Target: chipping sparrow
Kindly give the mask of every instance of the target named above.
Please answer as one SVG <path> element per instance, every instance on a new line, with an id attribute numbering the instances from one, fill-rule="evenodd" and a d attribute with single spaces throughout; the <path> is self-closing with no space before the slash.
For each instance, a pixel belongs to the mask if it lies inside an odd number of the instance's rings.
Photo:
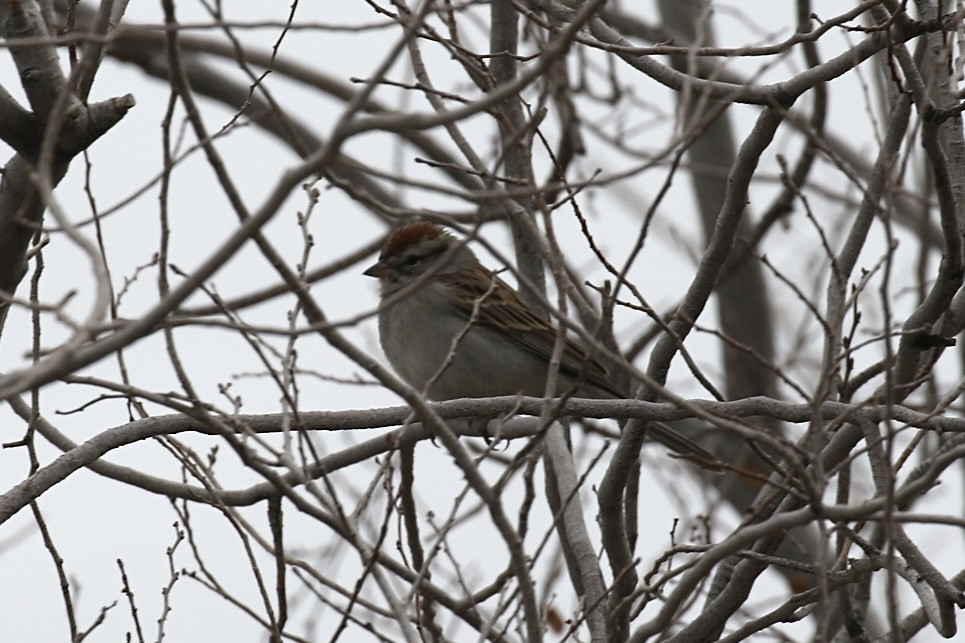
<path id="1" fill-rule="evenodd" d="M 395 371 L 413 387 L 427 392 L 429 398 L 436 400 L 485 397 L 518 394 L 537 397 L 545 395 L 549 365 L 558 332 L 493 272 L 483 266 L 469 247 L 439 227 L 428 223 L 414 223 L 395 231 L 384 244 L 378 261 L 363 274 L 380 279 L 379 333 L 382 347 Z M 625 398 L 608 380 L 605 368 L 578 342 L 567 336 L 557 377 L 557 395 L 572 391 L 577 398 Z M 677 452 L 711 458 L 706 451 L 667 425 L 652 422 L 649 435 Z"/>

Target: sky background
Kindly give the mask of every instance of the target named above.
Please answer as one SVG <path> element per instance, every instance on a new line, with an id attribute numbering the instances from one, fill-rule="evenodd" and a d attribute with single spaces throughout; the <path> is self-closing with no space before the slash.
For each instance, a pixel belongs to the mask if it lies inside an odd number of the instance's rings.
<path id="1" fill-rule="evenodd" d="M 117 641 L 131 626 L 116 560 L 123 559 L 147 638 L 153 640 L 169 570 L 165 552 L 175 541 L 175 513 L 167 500 L 81 470 L 42 496 L 40 505 L 71 578 L 80 628 L 88 627 L 103 606 L 118 601 L 90 641 Z M 89 183 L 99 211 L 105 212 L 144 186 L 141 196 L 102 219 L 104 242 L 116 289 L 152 260 L 159 238 L 157 177 L 163 164 L 159 130 L 170 94 L 166 84 L 146 78 L 138 68 L 107 59 L 90 94 L 95 101 L 132 92 L 138 105 L 89 150 Z M 0 527 L 0 641 L 64 641 L 67 631 L 52 564 L 27 509 Z M 280 53 L 346 79 L 369 77 L 398 33 L 396 28 L 351 29 L 383 23 L 363 2 L 299 3 L 295 28 L 285 38 Z M 218 388 L 227 383 L 247 414 L 278 412 L 279 394 L 238 334 L 214 328 L 178 328 L 175 341 L 202 397 L 230 406 Z M 667 310 L 687 285 L 702 244 L 688 180 L 680 173 L 668 193 L 635 277 L 656 310 Z M 202 154 L 189 153 L 173 174 L 171 263 L 188 273 L 236 226 L 236 219 Z M 401 400 L 378 386 L 325 380 L 356 378 L 362 371 L 310 333 L 299 340 L 299 365 L 307 371 L 300 383 L 302 409 L 333 410 L 397 405 Z M 662 449 L 654 447 L 644 453 L 653 475 L 646 483 L 644 558 L 666 548 L 676 516 L 687 526 L 711 501 L 682 464 L 666 464 Z M 250 619 L 189 578 L 177 582 L 166 640 L 264 640 L 264 635 Z M 240 126 L 216 144 L 249 209 L 257 208 L 283 171 L 299 162 L 290 149 L 251 126 Z M 372 241 L 385 227 L 340 192 L 320 181 L 309 225 L 315 242 L 309 265 L 322 265 Z M 621 258 L 630 250 L 633 207 L 647 206 L 658 190 L 662 171 L 584 195 L 580 203 L 606 252 Z M 77 442 L 129 421 L 123 401 L 106 399 L 84 408 L 99 393 L 87 386 L 55 383 L 42 389 L 43 414 Z M 626 146 L 651 153 L 667 145 L 676 133 L 671 94 L 651 81 L 637 80 L 637 98 L 598 115 L 600 124 L 622 119 L 627 125 Z M 381 355 L 372 314 L 377 303 L 376 283 L 361 275 L 365 262 L 311 288 L 332 321 L 370 315 L 343 332 L 372 354 Z M 192 505 L 190 517 L 205 561 L 243 599 L 257 603 L 257 591 L 238 539 L 215 508 Z M 51 229 L 41 293 L 48 302 L 76 292 L 66 311 L 77 320 L 85 318 L 91 302 L 89 261 L 63 234 Z M 755 44 L 785 38 L 791 3 L 758 2 L 718 4 L 717 38 L 721 45 Z M 800 224 L 771 233 L 764 251 L 806 291 L 822 301 L 825 284 L 811 226 Z M 830 130 L 875 154 L 875 116 L 865 108 L 870 81 L 856 72 L 833 84 Z M 287 511 L 288 545 L 337 577 L 351 578 L 359 566 L 358 555 L 344 546 L 325 548 L 331 539 L 319 524 Z M 420 487 L 422 509 L 446 516 L 464 481 L 440 446 L 421 445 L 416 458 L 431 483 Z M 275 74 L 266 83 L 288 111 L 326 138 L 343 105 Z M 377 134 L 351 139 L 345 150 L 369 164 L 437 183 L 439 175 L 413 159 L 418 154 Z M 155 392 L 180 389 L 159 336 L 152 336 L 124 351 L 132 381 Z M 277 283 L 277 277 L 250 243 L 211 282 L 225 299 Z M 274 24 L 236 30 L 246 45 L 267 48 L 277 39 L 286 10 L 278 3 L 226 3 L 233 20 Z M 180 478 L 179 464 L 156 441 L 146 441 L 112 452 L 107 459 L 160 476 Z M 306 211 L 310 201 L 305 191 L 295 191 L 265 233 L 295 264 L 303 247 L 295 213 Z M 499 567 L 503 549 L 486 520 L 453 538 L 454 554 L 477 562 L 482 570 Z M 779 188 L 775 153 L 794 158 L 800 140 L 783 129 L 762 162 L 749 211 L 767 204 Z M 0 349 L 0 371 L 7 373 L 29 364 L 30 318 L 22 309 L 9 317 Z M 952 574 L 965 565 L 961 534 L 943 526 L 911 530 L 926 552 L 938 552 Z M 84 160 L 78 157 L 55 194 L 74 222 L 90 219 Z M 845 223 L 856 189 L 836 182 L 838 193 L 812 198 L 831 230 Z M 132 319 L 157 300 L 153 269 L 129 285 L 119 316 Z M 242 312 L 246 322 L 285 329 L 294 298 L 281 297 Z M 409 206 L 470 212 L 468 202 L 411 187 L 396 195 Z M 294 618 L 316 623 L 318 640 L 326 640 L 331 616 L 301 590 L 293 594 Z M 917 509 L 924 512 L 962 506 L 960 470 Z M 794 294 L 775 283 L 776 319 L 787 328 L 800 324 L 805 310 Z M 0 450 L 0 488 L 8 489 L 24 477 L 28 462 L 22 450 Z M 220 481 L 226 488 L 246 487 L 258 481 L 222 445 Z M 730 61 L 767 82 L 791 76 L 802 64 L 796 57 L 761 71 L 759 61 Z M 699 332 L 687 344 L 710 374 L 718 374 L 716 341 Z M 384 87 L 374 95 L 388 104 L 425 113 L 430 107 L 417 97 Z M 568 259 L 598 283 L 604 274 L 583 244 L 573 243 Z M 819 356 L 781 345 L 791 375 L 803 377 Z M 433 78 L 453 78 L 453 91 L 462 90 L 449 58 L 427 46 Z M 209 129 L 214 132 L 232 119 L 231 109 L 199 97 Z M 590 157 L 578 160 L 577 175 L 625 167 L 626 159 Z M 179 19 L 207 33 L 209 18 L 198 3 L 180 2 Z M 133 22 L 161 21 L 159 2 L 132 2 L 126 16 Z M 335 480 L 346 489 L 362 489 L 378 465 L 373 462 Z M 750 130 L 758 109 L 738 106 L 730 111 L 738 140 Z M 671 387 L 684 396 L 706 397 L 681 367 L 672 373 Z M 4 443 L 21 437 L 23 425 L 6 407 L 0 407 Z M 328 453 L 369 435 L 319 435 L 317 444 Z M 0 55 L 0 82 L 23 101 L 9 56 Z M 480 120 L 464 130 L 482 149 L 490 148 L 491 126 Z M 70 331 L 47 318 L 42 343 L 55 347 Z M 118 379 L 118 361 L 108 357 L 83 373 Z M 484 238 L 509 255 L 508 237 L 500 226 L 486 226 Z M 821 41 L 825 58 L 854 42 L 836 33 Z M 765 604 L 781 582 L 769 577 L 751 600 Z M 558 221 L 562 243 L 579 238 L 572 216 Z M 896 266 L 910 279 L 917 257 L 913 251 L 898 255 Z M 186 434 L 180 438 L 204 454 L 218 441 Z M 241 511 L 267 534 L 264 506 Z M 870 242 L 865 258 L 870 264 L 887 242 L 881 234 Z M 186 542 L 174 554 L 174 567 L 191 566 Z M 487 27 L 482 22 L 464 36 L 482 45 Z M 41 462 L 51 461 L 60 452 L 39 440 Z M 388 77 L 411 82 L 411 74 L 400 62 Z M 819 162 L 815 181 L 837 176 L 837 171 Z M 815 2 L 816 14 L 831 15 L 839 3 Z M 910 291 L 896 302 L 898 312 L 915 302 Z M 690 515 L 680 515 L 680 504 L 666 494 L 684 496 Z M 617 318 L 617 330 L 633 327 L 633 317 Z M 182 150 L 196 142 L 185 126 Z M 939 640 L 927 630 L 916 641 Z M 786 629 L 804 636 L 807 624 Z M 700 323 L 713 326 L 711 308 Z M 219 67 L 239 77 L 236 69 L 222 62 Z M 188 305 L 208 303 L 200 293 Z M 656 19 L 649 2 L 642 15 Z M 499 262 L 482 251 L 488 266 Z M 27 297 L 26 280 L 16 294 Z M 283 349 L 284 337 L 269 340 Z M 152 414 L 168 411 L 148 404 Z"/>

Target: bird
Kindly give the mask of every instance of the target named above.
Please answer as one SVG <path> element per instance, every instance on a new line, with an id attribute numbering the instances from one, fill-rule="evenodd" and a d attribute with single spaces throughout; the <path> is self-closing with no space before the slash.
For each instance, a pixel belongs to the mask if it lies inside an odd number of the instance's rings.
<path id="1" fill-rule="evenodd" d="M 558 330 L 493 271 L 483 265 L 466 243 L 436 224 L 416 221 L 392 232 L 382 246 L 378 261 L 362 274 L 379 279 L 378 326 L 381 346 L 390 364 L 402 379 L 434 401 L 513 395 L 544 397 Z M 606 369 L 580 341 L 566 334 L 556 381 L 556 396 L 571 393 L 576 397 L 599 399 L 627 399 L 626 395 L 612 383 Z M 686 436 L 665 424 L 653 421 L 647 434 L 678 454 L 711 461 L 714 457 Z"/>

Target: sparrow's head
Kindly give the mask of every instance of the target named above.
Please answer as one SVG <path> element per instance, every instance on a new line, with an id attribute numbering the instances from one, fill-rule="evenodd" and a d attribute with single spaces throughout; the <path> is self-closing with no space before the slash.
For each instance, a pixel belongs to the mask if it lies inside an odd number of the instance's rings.
<path id="1" fill-rule="evenodd" d="M 456 272 L 478 265 L 478 260 L 468 247 L 439 226 L 430 223 L 420 222 L 401 227 L 389 236 L 382 248 L 378 262 L 367 269 L 363 274 L 380 279 L 383 296 L 391 294 L 427 275 L 435 275 Z"/>

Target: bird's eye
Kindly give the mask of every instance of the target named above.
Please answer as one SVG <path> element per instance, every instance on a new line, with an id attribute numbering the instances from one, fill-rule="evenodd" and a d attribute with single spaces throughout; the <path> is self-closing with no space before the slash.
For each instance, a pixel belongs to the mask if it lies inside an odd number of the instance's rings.
<path id="1" fill-rule="evenodd" d="M 407 267 L 413 267 L 419 263 L 422 258 L 417 255 L 411 255 L 404 260 L 403 265 Z"/>

